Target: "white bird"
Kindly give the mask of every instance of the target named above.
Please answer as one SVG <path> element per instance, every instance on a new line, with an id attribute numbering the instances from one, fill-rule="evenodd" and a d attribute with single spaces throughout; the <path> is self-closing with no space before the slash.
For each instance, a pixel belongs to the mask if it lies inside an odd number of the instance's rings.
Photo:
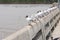
<path id="1" fill-rule="evenodd" d="M 35 14 L 35 17 L 37 17 L 43 14 L 43 12 L 38 12 L 40 13 Z"/>
<path id="2" fill-rule="evenodd" d="M 31 17 L 26 16 L 26 20 L 29 21 L 33 20 L 32 19 Z"/>
<path id="3" fill-rule="evenodd" d="M 31 18 L 29 17 L 25 19 L 28 21 L 31 21 Z"/>

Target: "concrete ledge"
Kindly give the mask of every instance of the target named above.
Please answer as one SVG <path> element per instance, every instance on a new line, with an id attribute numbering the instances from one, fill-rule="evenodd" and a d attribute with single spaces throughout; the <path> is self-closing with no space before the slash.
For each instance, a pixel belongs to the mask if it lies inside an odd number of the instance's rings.
<path id="1" fill-rule="evenodd" d="M 27 28 L 24 28 L 20 30 L 15 33 L 14 33 L 6 38 L 2 40 L 19 40 L 17 39 L 22 40 L 30 40 L 30 39 Z"/>

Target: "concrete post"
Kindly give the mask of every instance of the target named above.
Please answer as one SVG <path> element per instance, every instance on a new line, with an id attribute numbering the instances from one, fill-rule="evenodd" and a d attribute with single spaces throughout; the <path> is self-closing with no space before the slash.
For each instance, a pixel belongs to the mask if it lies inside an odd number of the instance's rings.
<path id="1" fill-rule="evenodd" d="M 41 25 L 42 23 L 42 36 L 43 40 L 46 40 L 45 35 L 45 28 L 43 24 L 43 20 L 41 19 L 42 20 Z"/>

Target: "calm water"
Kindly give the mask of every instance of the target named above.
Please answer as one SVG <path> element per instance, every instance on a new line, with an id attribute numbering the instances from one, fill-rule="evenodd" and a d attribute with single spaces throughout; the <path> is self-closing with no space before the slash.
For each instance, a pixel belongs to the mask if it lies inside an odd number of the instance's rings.
<path id="1" fill-rule="evenodd" d="M 26 24 L 27 26 L 27 20 L 26 22 L 25 16 L 28 15 L 30 16 L 36 14 L 37 12 L 37 11 L 41 10 L 45 10 L 49 8 L 51 5 L 47 4 L 28 4 L 30 5 L 26 4 L 13 4 L 7 5 L 9 4 L 5 5 L 0 4 L 0 40 L 6 37 L 12 33 L 18 31 L 16 30 L 22 29 Z"/>

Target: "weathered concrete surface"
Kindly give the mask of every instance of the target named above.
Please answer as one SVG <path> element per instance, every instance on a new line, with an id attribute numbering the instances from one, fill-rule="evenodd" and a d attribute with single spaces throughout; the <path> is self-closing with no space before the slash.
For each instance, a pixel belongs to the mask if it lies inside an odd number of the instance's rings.
<path id="1" fill-rule="evenodd" d="M 60 20 L 52 34 L 53 38 L 55 38 L 60 37 Z"/>

